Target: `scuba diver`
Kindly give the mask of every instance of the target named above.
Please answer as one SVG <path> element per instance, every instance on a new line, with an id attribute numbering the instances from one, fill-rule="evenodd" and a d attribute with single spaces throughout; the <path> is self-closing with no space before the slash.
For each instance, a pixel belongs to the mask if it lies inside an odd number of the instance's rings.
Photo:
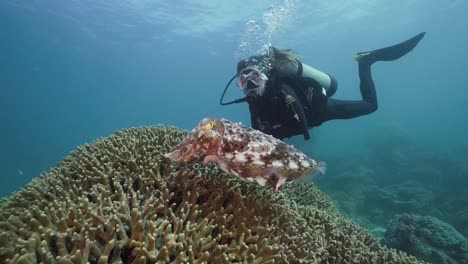
<path id="1" fill-rule="evenodd" d="M 371 73 L 371 67 L 374 62 L 381 61 L 393 61 L 405 55 L 415 48 L 418 43 L 424 36 L 426 32 L 423 32 L 401 43 L 384 48 L 366 52 L 360 52 L 353 58 L 358 62 L 361 94 L 363 100 L 342 100 L 331 98 L 337 89 L 337 81 L 331 76 L 301 62 L 296 55 L 287 50 L 280 50 L 272 46 L 266 54 L 254 56 L 237 63 L 237 73 L 226 86 L 220 100 L 221 105 L 244 102 L 248 102 L 251 118 L 251 127 L 282 140 L 297 135 L 303 134 L 305 141 L 309 139 L 309 128 L 316 127 L 327 121 L 337 119 L 348 119 L 369 114 L 377 110 L 378 106 L 375 87 Z M 235 77 L 238 85 L 245 95 L 245 97 L 224 104 L 223 99 L 227 89 Z"/>

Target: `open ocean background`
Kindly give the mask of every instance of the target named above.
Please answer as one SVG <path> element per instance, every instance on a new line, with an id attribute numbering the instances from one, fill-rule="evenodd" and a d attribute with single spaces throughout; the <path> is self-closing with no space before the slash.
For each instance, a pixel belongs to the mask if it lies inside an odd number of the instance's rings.
<path id="1" fill-rule="evenodd" d="M 417 213 L 418 208 L 455 226 L 461 233 L 468 220 L 468 165 L 464 165 L 468 156 L 468 15 L 468 2 L 461 0 L 408 0 L 252 1 L 185 0 L 175 1 L 124 0 L 120 1 L 59 0 L 1 0 L 0 5 L 0 74 L 1 172 L 0 196 L 7 196 L 52 167 L 78 146 L 108 135 L 121 128 L 166 124 L 190 130 L 205 116 L 222 117 L 250 125 L 247 104 L 220 107 L 218 100 L 225 85 L 235 72 L 237 61 L 256 52 L 264 45 L 272 44 L 280 48 L 291 48 L 306 63 L 332 75 L 338 80 L 339 86 L 334 98 L 345 99 L 360 99 L 357 63 L 351 59 L 358 52 L 385 47 L 407 39 L 424 30 L 427 34 L 414 51 L 397 61 L 375 63 L 372 69 L 379 100 L 379 110 L 370 115 L 349 120 L 332 121 L 312 130 L 312 140 L 304 142 L 300 136 L 287 141 L 318 160 L 326 160 L 329 166 L 329 173 L 316 179 L 323 191 L 332 196 L 343 211 L 378 234 L 383 222 L 371 215 L 362 215 L 363 200 L 377 201 L 369 211 L 379 208 L 390 213 L 375 212 L 386 219 L 395 213 Z M 417 206 L 396 210 L 365 192 L 370 188 L 399 188 L 409 182 L 416 186 L 406 193 L 429 193 L 431 197 L 408 198 Z M 226 100 L 237 99 L 243 95 L 233 84 L 228 91 Z M 444 201 L 459 206 L 447 212 L 442 209 L 432 213 L 423 208 L 445 207 Z M 457 225 L 454 214 L 461 214 Z M 356 204 L 347 207 L 343 200 Z M 359 185 L 360 191 L 349 191 Z"/>

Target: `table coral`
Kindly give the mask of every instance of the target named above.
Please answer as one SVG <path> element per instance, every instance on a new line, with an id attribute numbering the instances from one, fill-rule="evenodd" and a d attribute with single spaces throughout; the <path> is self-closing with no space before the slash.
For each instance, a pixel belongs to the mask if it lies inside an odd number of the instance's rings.
<path id="1" fill-rule="evenodd" d="M 339 215 L 330 200 L 312 184 L 291 184 L 281 193 L 241 181 L 221 171 L 214 166 L 203 167 L 199 165 L 182 168 L 170 164 L 162 155 L 179 142 L 186 132 L 173 127 L 155 126 L 144 128 L 125 129 L 87 145 L 80 146 L 50 171 L 37 178 L 3 202 L 0 217 L 0 263 L 228 263 L 422 263 L 415 258 L 400 252 L 379 246 L 378 241 L 365 230 Z M 309 190 L 301 197 L 300 192 Z"/>

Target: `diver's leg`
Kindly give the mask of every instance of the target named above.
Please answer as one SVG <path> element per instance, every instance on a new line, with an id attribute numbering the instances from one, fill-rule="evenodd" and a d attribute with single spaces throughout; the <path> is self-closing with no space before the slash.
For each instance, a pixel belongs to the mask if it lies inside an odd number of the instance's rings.
<path id="1" fill-rule="evenodd" d="M 367 114 L 376 111 L 378 107 L 377 102 L 377 97 L 376 92 L 375 85 L 372 78 L 371 69 L 371 65 L 363 62 L 359 62 L 358 64 L 360 83 L 360 89 L 363 100 L 366 104 L 366 107 L 368 112 L 363 114 Z"/>
<path id="2" fill-rule="evenodd" d="M 377 101 L 377 97 L 374 83 L 372 78 L 371 71 L 371 65 L 367 63 L 359 61 L 359 66 L 360 88 L 362 98 L 363 99 L 359 101 L 343 100 L 329 98 L 326 109 L 321 118 L 320 123 L 322 123 L 328 120 L 337 119 L 347 119 L 368 114 L 373 112 L 377 110 L 378 106 Z"/>
<path id="3" fill-rule="evenodd" d="M 355 58 L 359 64 L 360 89 L 362 97 L 362 101 L 353 101 L 333 99 L 329 98 L 325 112 L 321 116 L 319 123 L 334 119 L 347 119 L 368 114 L 377 110 L 378 106 L 377 101 L 377 97 L 374 83 L 372 79 L 371 70 L 371 65 L 377 61 L 390 61 L 398 59 L 412 50 L 424 36 L 426 32 L 423 32 L 410 39 L 398 44 L 388 47 L 368 52 L 359 53 Z"/>

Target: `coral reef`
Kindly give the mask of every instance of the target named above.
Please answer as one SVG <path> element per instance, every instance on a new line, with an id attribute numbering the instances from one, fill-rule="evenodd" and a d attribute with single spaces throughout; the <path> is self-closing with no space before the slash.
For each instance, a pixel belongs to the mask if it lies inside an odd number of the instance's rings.
<path id="1" fill-rule="evenodd" d="M 451 218 L 452 222 L 453 222 L 453 226 L 457 228 L 457 230 L 460 230 L 465 237 L 468 237 L 468 205 L 465 209 L 458 211 L 455 212 Z"/>
<path id="2" fill-rule="evenodd" d="M 359 213 L 363 214 L 367 211 L 370 219 L 375 222 L 383 226 L 387 224 L 388 220 L 396 214 L 409 213 L 407 212 L 420 213 L 420 214 L 425 213 L 433 215 L 438 212 L 433 207 L 434 195 L 432 191 L 421 184 L 416 182 L 408 181 L 409 182 L 382 187 L 374 186 L 369 187 L 361 204 Z M 377 208 L 381 211 L 380 215 L 373 212 L 369 212 L 369 208 Z"/>
<path id="3" fill-rule="evenodd" d="M 406 213 L 430 215 L 450 224 L 468 238 L 468 199 L 466 195 L 468 191 L 468 166 L 465 160 L 468 153 L 468 146 L 464 145 L 443 147 L 429 144 L 425 142 L 419 142 L 403 129 L 393 126 L 384 126 L 375 130 L 366 138 L 367 150 L 341 156 L 340 152 L 335 152 L 325 159 L 329 165 L 327 177 L 323 177 L 315 181 L 323 191 L 332 197 L 341 212 L 372 231 L 376 235 L 381 237 L 383 228 L 394 215 Z"/>
<path id="4" fill-rule="evenodd" d="M 468 263 L 468 243 L 467 239 L 447 223 L 443 222 L 436 218 L 428 216 L 422 216 L 411 214 L 401 214 L 395 216 L 390 222 L 382 242 L 386 245 L 408 252 L 425 260 L 435 263 Z"/>
<path id="5" fill-rule="evenodd" d="M 437 200 L 437 207 L 441 213 L 438 215 L 433 215 L 449 223 L 453 226 L 459 231 L 466 237 L 468 237 L 468 196 L 466 195 L 468 192 L 468 185 L 465 188 L 459 191 L 454 188 L 447 188 L 443 197 L 439 197 L 442 199 Z M 465 178 L 466 178 L 468 174 L 459 176 Z M 459 180 L 463 180 L 461 177 Z M 464 185 L 461 182 L 460 185 Z"/>
<path id="6" fill-rule="evenodd" d="M 198 165 L 182 168 L 170 164 L 162 155 L 178 142 L 187 133 L 173 127 L 155 126 L 145 128 L 125 129 L 87 145 L 81 146 L 48 172 L 41 175 L 2 203 L 0 215 L 0 263 L 241 263 L 422 263 L 415 258 L 398 251 L 380 246 L 377 240 L 365 230 L 339 215 L 329 198 L 312 184 L 287 184 L 281 193 L 244 182 L 220 171 L 216 166 L 203 167 Z"/>

